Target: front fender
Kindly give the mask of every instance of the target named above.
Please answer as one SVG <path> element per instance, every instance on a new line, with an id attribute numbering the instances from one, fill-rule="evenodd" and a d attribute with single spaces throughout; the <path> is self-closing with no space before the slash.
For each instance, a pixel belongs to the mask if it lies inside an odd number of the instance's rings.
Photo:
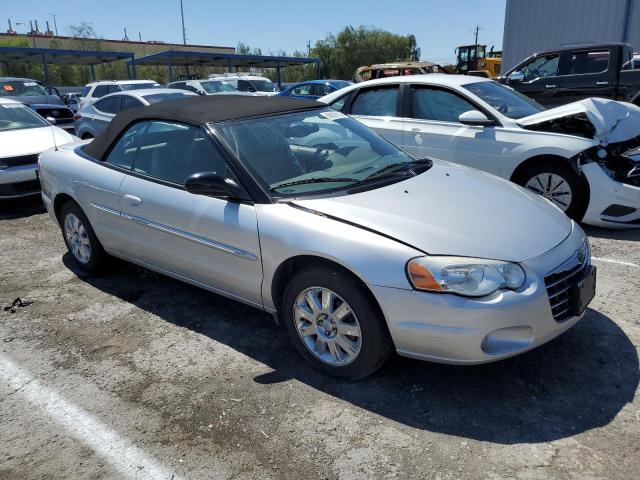
<path id="1" fill-rule="evenodd" d="M 389 238 L 364 229 L 282 203 L 256 206 L 263 267 L 263 277 L 262 292 L 265 309 L 270 310 L 276 309 L 272 295 L 273 278 L 279 266 L 292 257 L 303 256 L 313 256 L 332 261 L 349 270 L 366 284 L 403 289 L 411 289 L 405 271 L 406 261 L 425 253 L 416 249 Z"/>

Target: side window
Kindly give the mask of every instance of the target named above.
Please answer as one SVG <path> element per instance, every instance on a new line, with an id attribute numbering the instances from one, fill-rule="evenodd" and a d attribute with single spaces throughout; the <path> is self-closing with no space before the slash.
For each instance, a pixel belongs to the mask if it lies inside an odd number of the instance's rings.
<path id="1" fill-rule="evenodd" d="M 99 85 L 97 86 L 96 86 L 92 95 L 93 98 L 100 98 L 108 93 L 108 85 Z"/>
<path id="2" fill-rule="evenodd" d="M 351 114 L 356 115 L 383 116 L 396 116 L 398 95 L 398 85 L 364 89 L 358 94 L 351 106 Z"/>
<path id="3" fill-rule="evenodd" d="M 294 95 L 298 95 L 303 96 L 312 95 L 312 92 L 313 84 L 305 84 L 297 87 L 291 90 L 291 94 Z"/>
<path id="4" fill-rule="evenodd" d="M 185 84 L 183 88 L 186 90 L 197 93 L 199 92 L 197 88 L 191 85 L 187 84 Z"/>
<path id="5" fill-rule="evenodd" d="M 201 129 L 194 127 L 172 122 L 150 121 L 147 128 L 138 141 L 138 151 L 133 166 L 135 172 L 182 186 L 187 177 L 195 173 L 204 172 L 214 172 L 224 175 L 229 175 L 223 155 L 204 134 Z"/>
<path id="6" fill-rule="evenodd" d="M 129 95 L 122 95 L 122 99 L 121 110 L 122 111 L 132 108 L 143 106 L 143 104 L 141 101 L 134 97 Z"/>
<path id="7" fill-rule="evenodd" d="M 108 93 L 114 93 L 122 90 L 122 87 L 119 85 L 115 85 L 115 84 L 113 85 L 109 85 L 108 88 Z"/>
<path id="8" fill-rule="evenodd" d="M 111 114 L 116 114 L 120 110 L 119 106 L 120 102 L 120 96 L 112 96 L 110 97 L 104 98 L 100 100 L 95 103 L 95 108 L 100 111 L 104 113 Z"/>
<path id="9" fill-rule="evenodd" d="M 572 52 L 567 55 L 566 70 L 567 71 L 562 73 L 568 75 L 583 74 L 591 74 L 604 72 L 608 69 L 610 53 L 609 50 L 597 50 L 599 51 Z"/>
<path id="10" fill-rule="evenodd" d="M 557 76 L 558 72 L 559 56 L 558 54 L 552 54 L 535 58 L 520 69 L 524 74 L 524 81 L 530 81 L 537 78 Z"/>
<path id="11" fill-rule="evenodd" d="M 149 122 L 139 122 L 130 127 L 120 138 L 112 148 L 105 160 L 107 163 L 127 169 L 131 169 L 135 155 L 140 145 L 139 140 L 147 128 Z"/>
<path id="12" fill-rule="evenodd" d="M 352 93 L 347 93 L 349 94 L 344 95 L 330 104 L 330 107 L 338 111 L 343 111 L 345 105 L 351 94 Z"/>
<path id="13" fill-rule="evenodd" d="M 332 92 L 336 90 L 335 88 L 329 85 L 317 84 L 314 89 L 314 95 L 321 96 L 327 95 Z"/>
<path id="14" fill-rule="evenodd" d="M 411 104 L 412 118 L 448 122 L 457 122 L 460 115 L 465 112 L 472 110 L 477 110 L 477 108 L 466 100 L 455 94 L 445 90 L 426 87 L 412 86 L 411 91 Z"/>

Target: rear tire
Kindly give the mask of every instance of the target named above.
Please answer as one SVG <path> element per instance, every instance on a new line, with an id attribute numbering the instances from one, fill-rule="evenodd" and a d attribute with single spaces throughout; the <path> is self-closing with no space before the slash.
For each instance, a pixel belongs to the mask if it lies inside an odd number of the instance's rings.
<path id="1" fill-rule="evenodd" d="M 514 182 L 541 196 L 548 199 L 562 210 L 571 218 L 577 221 L 581 220 L 586 211 L 588 203 L 588 187 L 586 181 L 563 160 L 559 158 L 554 161 L 546 160 L 530 164 L 521 171 L 514 180 Z"/>
<path id="2" fill-rule="evenodd" d="M 82 135 L 82 140 L 94 139 L 95 138 L 92 134 L 88 133 L 86 133 Z"/>
<path id="3" fill-rule="evenodd" d="M 384 320 L 363 286 L 344 273 L 327 267 L 314 267 L 295 274 L 285 289 L 282 308 L 284 323 L 292 341 L 302 356 L 315 368 L 326 374 L 337 378 L 355 380 L 364 378 L 376 371 L 383 365 L 393 351 L 393 345 Z"/>
<path id="4" fill-rule="evenodd" d="M 97 273 L 103 269 L 108 256 L 97 238 L 93 229 L 88 219 L 78 204 L 73 201 L 69 201 L 62 206 L 60 213 L 60 224 L 64 241 L 75 264 L 83 270 L 92 273 Z"/>

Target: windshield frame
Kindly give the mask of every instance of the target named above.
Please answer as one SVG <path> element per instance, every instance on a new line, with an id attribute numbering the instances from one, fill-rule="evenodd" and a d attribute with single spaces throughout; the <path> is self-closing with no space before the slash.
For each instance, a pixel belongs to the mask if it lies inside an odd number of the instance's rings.
<path id="1" fill-rule="evenodd" d="M 406 180 L 423 172 L 416 173 L 409 175 L 386 175 L 336 187 L 332 186 L 315 191 L 305 192 L 297 192 L 291 195 L 280 193 L 271 189 L 267 183 L 244 161 L 238 157 L 228 145 L 220 131 L 220 126 L 252 120 L 271 118 L 298 113 L 309 112 L 319 113 L 323 112 L 336 113 L 329 106 L 320 106 L 313 109 L 292 110 L 279 113 L 271 113 L 263 115 L 257 115 L 234 120 L 229 120 L 206 123 L 205 127 L 216 144 L 223 152 L 234 172 L 245 188 L 252 196 L 256 203 L 286 203 L 297 200 L 321 199 L 348 195 L 376 189 Z M 372 131 L 384 143 L 399 151 L 407 157 L 407 164 L 420 161 L 408 153 L 403 151 L 383 137 Z M 430 166 L 423 171 L 429 170 Z"/>
<path id="2" fill-rule="evenodd" d="M 515 122 L 522 118 L 539 113 L 547 109 L 545 107 L 529 97 L 518 91 L 510 87 L 493 80 L 489 81 L 476 80 L 460 85 L 460 88 L 464 91 L 466 95 L 472 95 L 490 107 L 493 112 L 496 112 L 503 117 Z M 511 95 L 515 98 L 539 110 L 519 117 L 515 117 L 502 112 L 495 107 L 485 98 L 481 96 L 471 89 L 469 87 L 483 84 L 492 85 Z"/>
<path id="3" fill-rule="evenodd" d="M 6 104 L 2 103 L 4 104 L 0 104 L 0 109 L 6 108 L 7 109 L 23 109 L 28 112 L 28 115 L 37 120 L 43 122 L 40 124 L 33 124 L 29 126 L 17 128 L 5 129 L 0 128 L 0 133 L 39 128 L 51 127 L 52 125 L 44 118 L 30 108 L 20 103 L 14 104 Z M 11 105 L 8 108 L 7 105 Z"/>
<path id="4" fill-rule="evenodd" d="M 44 86 L 39 82 L 34 80 L 26 79 L 11 79 L 0 82 L 0 84 L 6 85 L 11 87 L 11 90 L 4 89 L 4 91 L 9 92 L 16 92 L 14 85 L 20 84 L 24 87 L 28 87 L 35 86 L 39 87 L 43 92 L 35 94 L 17 93 L 12 93 L 4 94 L 0 95 L 0 98 L 27 97 L 42 97 L 48 95 Z M 25 85 L 28 83 L 34 85 Z"/>

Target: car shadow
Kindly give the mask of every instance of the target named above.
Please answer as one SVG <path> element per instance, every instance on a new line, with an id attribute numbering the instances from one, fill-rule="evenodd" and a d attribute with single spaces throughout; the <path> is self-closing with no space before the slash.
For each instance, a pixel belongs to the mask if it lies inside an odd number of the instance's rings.
<path id="1" fill-rule="evenodd" d="M 63 259 L 66 266 L 91 285 L 153 314 L 168 322 L 186 328 L 224 344 L 270 367 L 273 371 L 254 378 L 256 383 L 269 384 L 295 379 L 321 391 L 373 413 L 414 428 L 503 444 L 548 442 L 607 425 L 634 396 L 640 377 L 637 351 L 621 328 L 611 318 L 589 308 L 583 320 L 565 334 L 540 348 L 514 358 L 491 364 L 465 367 L 442 365 L 395 357 L 371 377 L 357 382 L 339 381 L 323 375 L 311 368 L 293 348 L 283 328 L 276 325 L 268 314 L 239 303 L 123 262 L 118 262 L 112 273 L 104 276 L 90 276 L 77 270 L 68 252 Z"/>
<path id="2" fill-rule="evenodd" d="M 623 230 L 619 229 L 608 229 L 586 225 L 582 225 L 583 229 L 588 236 L 599 238 L 617 240 L 640 241 L 640 228 L 636 229 L 627 229 Z"/>
<path id="3" fill-rule="evenodd" d="M 17 199 L 5 200 L 0 200 L 0 220 L 9 219 L 18 219 L 40 214 L 45 213 L 46 209 L 39 195 L 34 195 L 32 196 Z"/>

